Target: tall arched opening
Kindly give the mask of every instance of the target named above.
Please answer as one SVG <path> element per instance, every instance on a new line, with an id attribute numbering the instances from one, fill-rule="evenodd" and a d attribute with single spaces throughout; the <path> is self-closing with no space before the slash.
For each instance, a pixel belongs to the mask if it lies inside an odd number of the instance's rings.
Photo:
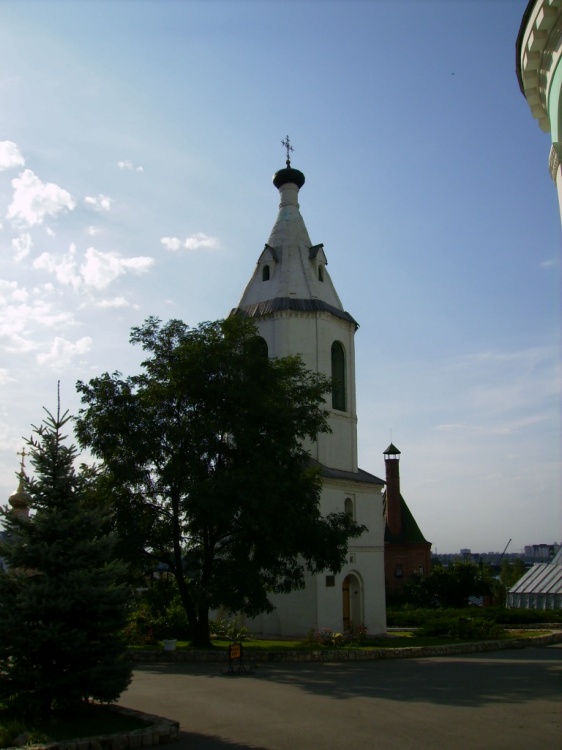
<path id="1" fill-rule="evenodd" d="M 362 600 L 362 584 L 359 577 L 354 573 L 350 573 L 345 577 L 342 586 L 343 631 L 351 631 L 363 625 Z"/>

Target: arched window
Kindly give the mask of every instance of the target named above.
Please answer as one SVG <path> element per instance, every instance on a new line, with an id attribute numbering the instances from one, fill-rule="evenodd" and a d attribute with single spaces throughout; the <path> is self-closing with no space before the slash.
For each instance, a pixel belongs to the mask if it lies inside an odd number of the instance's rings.
<path id="1" fill-rule="evenodd" d="M 255 336 L 250 342 L 251 352 L 257 356 L 261 356 L 267 359 L 268 357 L 268 347 L 267 343 L 263 337 L 259 336 Z"/>
<path id="2" fill-rule="evenodd" d="M 270 269 L 269 265 L 264 265 L 262 271 L 262 281 L 268 281 L 270 278 Z"/>
<path id="3" fill-rule="evenodd" d="M 323 267 L 324 266 L 320 265 L 318 267 L 318 277 L 319 281 L 323 282 L 324 280 L 324 276 Z"/>
<path id="4" fill-rule="evenodd" d="M 342 344 L 337 341 L 332 344 L 331 351 L 331 365 L 332 387 L 332 408 L 342 411 L 346 411 L 346 393 L 345 370 L 345 353 Z"/>
<path id="5" fill-rule="evenodd" d="M 347 497 L 344 502 L 344 510 L 345 514 L 346 514 L 353 518 L 354 516 L 354 510 L 353 501 L 351 498 Z"/>

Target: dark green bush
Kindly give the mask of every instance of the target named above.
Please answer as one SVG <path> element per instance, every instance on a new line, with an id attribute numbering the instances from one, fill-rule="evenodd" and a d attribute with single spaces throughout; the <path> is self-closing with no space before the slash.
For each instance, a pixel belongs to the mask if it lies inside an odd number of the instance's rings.
<path id="1" fill-rule="evenodd" d="M 228 620 L 223 618 L 218 618 L 213 621 L 210 621 L 210 630 L 213 635 L 220 639 L 229 640 L 235 642 L 239 642 L 247 640 L 250 635 L 250 632 L 248 628 L 238 623 L 236 619 L 232 620 Z"/>
<path id="2" fill-rule="evenodd" d="M 552 623 L 562 623 L 562 610 L 515 609 L 499 608 L 493 608 L 495 621 L 499 623 L 506 624 L 529 624 Z"/>
<path id="3" fill-rule="evenodd" d="M 456 640 L 460 639 L 473 640 L 483 640 L 499 638 L 503 635 L 504 629 L 492 621 L 481 618 L 459 616 L 455 617 L 450 616 L 447 618 L 437 618 L 428 621 L 426 625 L 420 630 L 419 634 L 423 636 L 436 636 L 447 637 Z"/>
<path id="4" fill-rule="evenodd" d="M 501 626 L 514 625 L 549 623 L 562 623 L 562 610 L 510 609 L 502 607 L 469 607 L 461 609 L 430 609 L 416 608 L 409 605 L 405 605 L 399 608 L 387 608 L 387 627 L 417 627 L 421 628 L 430 627 L 438 627 L 438 623 L 444 623 L 441 635 L 445 634 L 450 624 L 457 621 L 461 617 L 469 618 L 474 620 L 490 622 Z"/>
<path id="5" fill-rule="evenodd" d="M 190 631 L 185 611 L 181 603 L 175 580 L 169 578 L 151 581 L 151 585 L 139 594 L 135 605 L 129 613 L 127 624 L 123 633 L 129 645 L 155 645 L 158 641 L 171 638 L 181 640 L 190 640 Z"/>

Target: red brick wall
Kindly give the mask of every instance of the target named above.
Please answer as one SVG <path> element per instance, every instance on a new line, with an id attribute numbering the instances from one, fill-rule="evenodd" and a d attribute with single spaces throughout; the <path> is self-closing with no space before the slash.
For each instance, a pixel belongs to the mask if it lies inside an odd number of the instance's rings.
<path id="1" fill-rule="evenodd" d="M 404 584 L 412 574 L 421 572 L 427 574 L 430 568 L 430 553 L 431 545 L 428 543 L 421 543 L 417 544 L 385 544 L 385 574 L 386 588 L 387 592 L 396 593 L 401 591 Z M 396 575 L 398 569 L 402 571 L 402 576 Z"/>

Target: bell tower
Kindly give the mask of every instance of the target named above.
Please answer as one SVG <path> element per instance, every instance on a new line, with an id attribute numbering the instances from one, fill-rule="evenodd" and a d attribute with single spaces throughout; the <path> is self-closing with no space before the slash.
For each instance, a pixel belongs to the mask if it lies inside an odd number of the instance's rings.
<path id="1" fill-rule="evenodd" d="M 299 194 L 305 183 L 305 174 L 291 166 L 291 147 L 288 137 L 282 142 L 287 151 L 286 166 L 274 174 L 273 183 L 279 194 L 278 214 L 249 281 L 233 313 L 253 318 L 260 335 L 265 340 L 270 358 L 299 355 L 308 370 L 326 375 L 332 379 L 332 392 L 327 394 L 325 404 L 331 433 L 318 435 L 317 440 L 304 445 L 319 467 L 322 480 L 321 512 L 325 515 L 336 512 L 348 513 L 366 529 L 360 537 L 349 541 L 347 562 L 340 572 L 306 573 L 305 588 L 285 595 L 272 596 L 275 612 L 261 614 L 251 625 L 254 632 L 279 635 L 303 635 L 312 627 L 327 627 L 337 632 L 365 626 L 371 634 L 385 631 L 384 552 L 384 523 L 381 491 L 384 485 L 382 480 L 358 467 L 354 337 L 358 324 L 342 305 L 327 268 L 328 262 L 323 243 L 312 243 L 300 211 Z"/>
<path id="2" fill-rule="evenodd" d="M 234 312 L 254 318 L 261 336 L 266 340 L 270 358 L 299 354 L 307 368 L 333 378 L 333 390 L 326 401 L 332 433 L 319 435 L 317 442 L 308 447 L 312 457 L 324 466 L 357 473 L 357 432 L 354 336 L 359 324 L 345 311 L 328 272 L 328 260 L 322 243 L 312 244 L 300 210 L 299 193 L 305 182 L 304 174 L 291 166 L 290 153 L 291 147 L 287 138 L 283 143 L 287 149 L 286 167 L 274 173 L 273 184 L 278 189 L 280 200 L 277 218 L 250 280 Z"/>

